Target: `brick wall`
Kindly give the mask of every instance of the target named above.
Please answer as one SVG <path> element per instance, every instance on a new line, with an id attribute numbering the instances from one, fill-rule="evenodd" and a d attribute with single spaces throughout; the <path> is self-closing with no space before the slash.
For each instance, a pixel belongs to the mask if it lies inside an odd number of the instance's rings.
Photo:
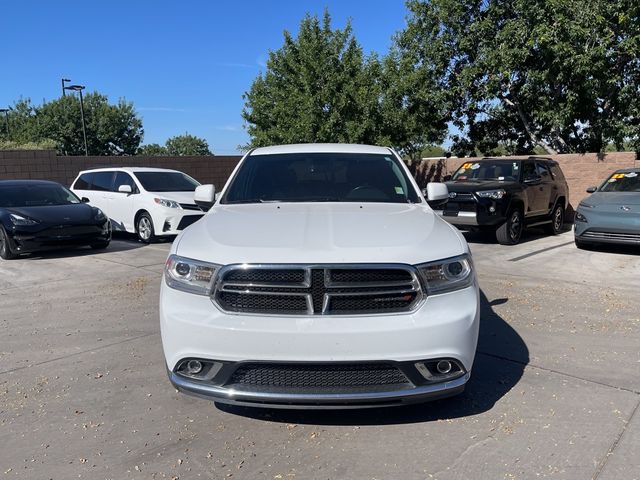
<path id="1" fill-rule="evenodd" d="M 56 156 L 55 151 L 0 151 L 0 179 L 43 179 L 56 181 L 64 185 L 69 186 L 81 170 L 102 167 L 131 166 L 140 166 L 175 169 L 182 171 L 193 177 L 202 183 L 213 183 L 217 189 L 221 189 L 240 159 L 240 156 L 198 156 L 168 157 L 124 156 L 120 157 L 98 156 Z"/>
<path id="2" fill-rule="evenodd" d="M 557 161 L 562 169 L 568 182 L 570 193 L 570 205 L 574 207 L 587 195 L 585 191 L 587 187 L 600 185 L 604 179 L 614 171 L 623 168 L 640 167 L 640 161 L 636 160 L 636 154 L 632 152 L 617 152 L 605 154 L 574 154 L 544 155 L 547 157 Z M 410 168 L 419 184 L 423 186 L 430 181 L 439 181 L 446 175 L 454 172 L 462 163 L 476 160 L 478 158 L 451 158 L 449 159 L 427 159 L 413 163 Z M 500 157 L 507 159 L 527 158 L 525 157 Z"/>

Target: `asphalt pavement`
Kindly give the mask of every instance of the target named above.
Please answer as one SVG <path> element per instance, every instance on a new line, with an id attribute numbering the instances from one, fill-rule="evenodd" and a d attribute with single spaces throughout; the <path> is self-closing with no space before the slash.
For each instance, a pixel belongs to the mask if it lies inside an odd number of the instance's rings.
<path id="1" fill-rule="evenodd" d="M 218 407 L 211 402 L 177 393 L 167 381 L 159 336 L 158 292 L 169 243 L 144 246 L 127 237 L 114 240 L 108 251 L 97 253 L 88 249 L 44 254 L 13 261 L 0 261 L 0 478 L 49 479 L 190 479 L 194 478 L 281 479 L 640 479 L 640 307 L 640 250 L 615 248 L 602 251 L 576 250 L 571 232 L 550 238 L 531 231 L 520 246 L 504 247 L 481 235 L 468 234 L 483 293 L 481 335 L 472 378 L 463 396 L 410 407 L 355 411 L 289 411 Z"/>

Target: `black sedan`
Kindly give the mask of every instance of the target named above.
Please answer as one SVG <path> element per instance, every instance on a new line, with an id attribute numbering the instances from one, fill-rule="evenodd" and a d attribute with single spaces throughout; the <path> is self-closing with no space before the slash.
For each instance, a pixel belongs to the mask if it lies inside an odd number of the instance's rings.
<path id="1" fill-rule="evenodd" d="M 110 221 L 101 210 L 84 203 L 72 192 L 58 183 L 48 181 L 28 180 L 9 180 L 0 182 L 0 258 L 11 259 L 22 253 L 82 245 L 88 245 L 96 249 L 107 248 L 111 239 L 111 228 Z"/>

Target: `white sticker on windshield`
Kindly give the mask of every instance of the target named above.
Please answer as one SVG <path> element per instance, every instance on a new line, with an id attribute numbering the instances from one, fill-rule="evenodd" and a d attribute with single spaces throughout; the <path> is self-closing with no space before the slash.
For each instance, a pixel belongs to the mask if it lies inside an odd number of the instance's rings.
<path id="1" fill-rule="evenodd" d="M 513 162 L 513 170 L 516 171 L 519 169 L 519 164 L 517 162 Z"/>
<path id="2" fill-rule="evenodd" d="M 506 178 L 503 176 L 502 176 L 498 177 L 499 182 L 500 181 L 502 181 Z"/>
<path id="3" fill-rule="evenodd" d="M 400 194 L 400 195 L 404 193 L 403 188 L 401 187 L 396 186 L 395 188 L 395 192 L 396 194 Z"/>
<path id="4" fill-rule="evenodd" d="M 625 174 L 625 177 L 629 178 L 633 178 L 638 176 L 639 175 L 635 172 L 630 172 Z"/>
<path id="5" fill-rule="evenodd" d="M 480 164 L 478 163 L 476 163 L 471 166 L 472 171 L 473 170 L 476 170 L 480 168 Z"/>

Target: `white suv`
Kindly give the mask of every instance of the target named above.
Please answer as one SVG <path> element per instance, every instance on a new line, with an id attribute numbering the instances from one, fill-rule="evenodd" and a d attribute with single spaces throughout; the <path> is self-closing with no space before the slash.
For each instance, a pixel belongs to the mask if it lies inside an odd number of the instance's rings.
<path id="1" fill-rule="evenodd" d="M 460 393 L 469 379 L 477 344 L 479 320 L 479 290 L 468 245 L 459 231 L 437 216 L 429 206 L 444 203 L 449 195 L 445 184 L 428 184 L 426 200 L 399 156 L 391 148 L 336 144 L 311 144 L 258 148 L 248 153 L 241 161 L 215 204 L 212 185 L 196 188 L 196 201 L 212 206 L 205 218 L 176 238 L 167 261 L 160 297 L 160 319 L 164 352 L 170 381 L 179 390 L 218 401 L 252 406 L 322 408 L 385 406 L 433 399 Z"/>
<path id="2" fill-rule="evenodd" d="M 133 167 L 105 168 L 82 171 L 72 184 L 71 190 L 90 204 L 101 209 L 110 217 L 113 229 L 137 234 L 141 241 L 149 243 L 159 236 L 175 235 L 202 217 L 204 211 L 193 201 L 193 191 L 201 184 L 182 172 L 166 169 Z"/>

